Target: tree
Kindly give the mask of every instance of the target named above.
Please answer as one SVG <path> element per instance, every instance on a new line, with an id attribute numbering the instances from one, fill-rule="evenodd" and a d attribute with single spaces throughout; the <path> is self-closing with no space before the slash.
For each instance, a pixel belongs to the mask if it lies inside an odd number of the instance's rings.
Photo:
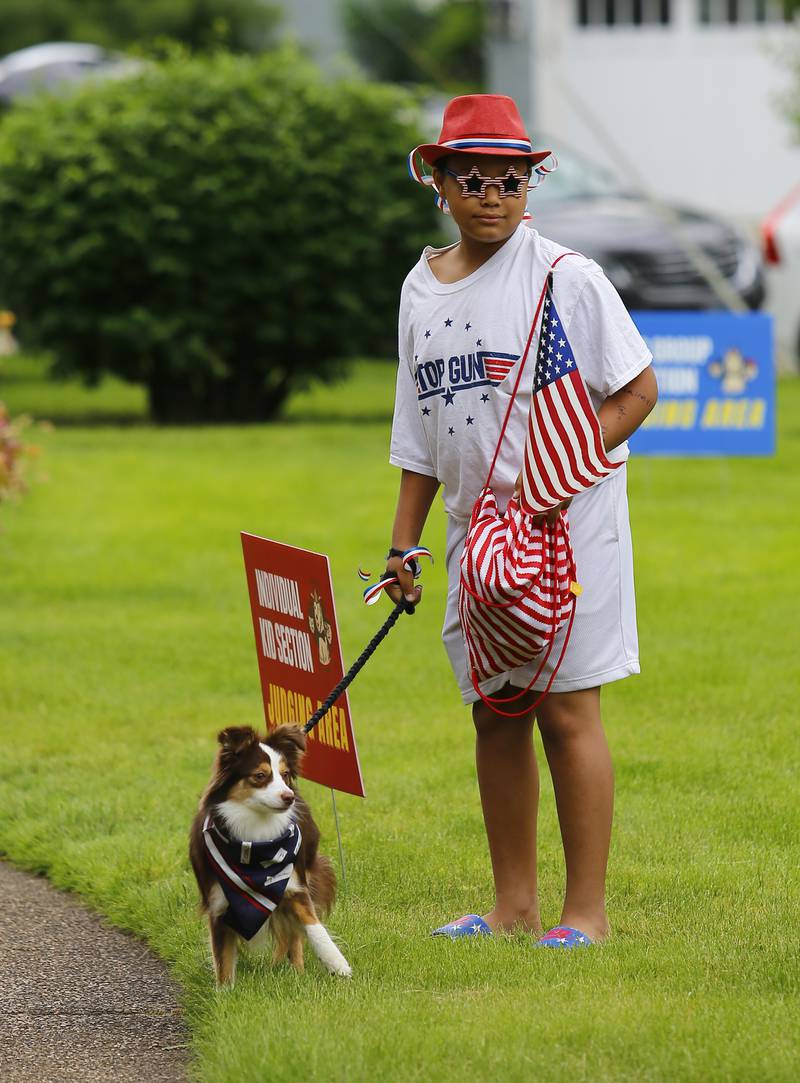
<path id="1" fill-rule="evenodd" d="M 148 45 L 165 38 L 181 42 L 198 51 L 222 43 L 235 52 L 257 51 L 266 45 L 278 20 L 278 9 L 263 0 L 2 0 L 2 18 L 0 22 L 0 55 L 25 47 L 49 41 L 84 41 L 114 49 L 136 44 Z"/>
<path id="2" fill-rule="evenodd" d="M 292 390 L 313 378 L 335 378 L 347 357 L 396 355 L 396 312 L 401 281 L 435 229 L 433 203 L 407 178 L 405 155 L 419 141 L 412 96 L 398 88 L 363 82 L 327 83 L 292 49 L 255 58 L 231 57 L 179 58 L 150 66 L 137 77 L 84 86 L 65 97 L 38 96 L 12 109 L 0 129 L 0 297 L 16 313 L 21 344 L 54 352 L 60 372 L 78 373 L 91 383 L 107 371 L 148 387 L 153 415 L 158 420 L 266 419 L 274 415 Z"/>
<path id="3" fill-rule="evenodd" d="M 354 53 L 370 74 L 377 78 L 404 83 L 434 84 L 456 93 L 482 90 L 484 80 L 483 43 L 485 37 L 486 5 L 482 0 L 351 0 L 345 0 L 344 11 L 345 28 Z"/>

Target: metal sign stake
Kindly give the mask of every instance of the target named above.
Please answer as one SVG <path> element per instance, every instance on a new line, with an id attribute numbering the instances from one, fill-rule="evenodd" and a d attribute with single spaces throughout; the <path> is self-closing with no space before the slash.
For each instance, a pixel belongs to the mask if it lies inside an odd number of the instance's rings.
<path id="1" fill-rule="evenodd" d="M 346 877 L 346 873 L 341 836 L 335 797 L 335 790 L 331 788 L 332 805 L 336 829 L 342 882 L 342 888 L 346 891 L 347 886 Z"/>

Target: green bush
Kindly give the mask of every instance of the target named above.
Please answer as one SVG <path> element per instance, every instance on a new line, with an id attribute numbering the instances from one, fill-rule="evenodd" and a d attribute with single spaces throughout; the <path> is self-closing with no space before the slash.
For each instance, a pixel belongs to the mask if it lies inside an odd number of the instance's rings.
<path id="1" fill-rule="evenodd" d="M 398 88 L 358 82 L 327 83 L 292 51 L 253 58 L 174 59 L 133 78 L 86 87 L 66 99 L 40 98 L 11 111 L 0 128 L 0 298 L 19 315 L 19 337 L 25 347 L 53 351 L 59 371 L 80 374 L 90 383 L 106 372 L 146 385 L 156 420 L 264 419 L 274 415 L 289 393 L 312 377 L 333 378 L 344 360 L 358 354 L 394 356 L 397 300 L 401 281 L 432 231 L 432 201 L 406 177 L 405 155 L 416 139 L 413 100 Z"/>

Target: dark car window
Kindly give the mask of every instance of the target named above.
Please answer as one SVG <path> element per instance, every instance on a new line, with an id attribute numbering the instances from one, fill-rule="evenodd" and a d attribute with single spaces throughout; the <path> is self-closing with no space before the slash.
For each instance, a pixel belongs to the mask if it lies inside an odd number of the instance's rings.
<path id="1" fill-rule="evenodd" d="M 622 184 L 606 171 L 569 151 L 559 148 L 554 151 L 558 159 L 558 169 L 547 176 L 530 196 L 538 204 L 557 201 L 614 196 L 624 196 L 626 193 Z"/>

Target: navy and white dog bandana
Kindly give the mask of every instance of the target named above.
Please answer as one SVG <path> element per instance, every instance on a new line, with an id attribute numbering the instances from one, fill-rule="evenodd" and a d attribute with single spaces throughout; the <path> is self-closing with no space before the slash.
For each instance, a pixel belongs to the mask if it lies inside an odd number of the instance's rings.
<path id="1" fill-rule="evenodd" d="M 228 839 L 209 814 L 203 825 L 203 837 L 207 861 L 217 877 L 229 905 L 222 920 L 246 940 L 250 940 L 262 927 L 282 900 L 301 844 L 301 831 L 295 823 L 291 823 L 286 832 L 276 839 L 268 842 L 253 842 Z"/>

